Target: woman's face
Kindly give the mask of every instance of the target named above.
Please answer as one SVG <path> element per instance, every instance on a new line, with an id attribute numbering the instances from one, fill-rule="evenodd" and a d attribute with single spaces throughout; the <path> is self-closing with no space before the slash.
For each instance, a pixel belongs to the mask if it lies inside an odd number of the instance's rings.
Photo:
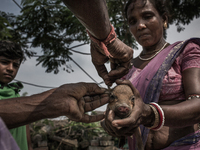
<path id="1" fill-rule="evenodd" d="M 147 2 L 145 6 L 144 6 L 138 1 L 135 3 L 131 3 L 128 8 L 127 11 L 127 15 L 129 27 L 129 29 L 132 34 L 139 44 L 144 47 L 149 47 L 154 45 L 158 43 L 163 37 L 163 29 L 164 19 L 160 16 L 158 12 L 154 7 L 152 3 L 147 0 Z"/>

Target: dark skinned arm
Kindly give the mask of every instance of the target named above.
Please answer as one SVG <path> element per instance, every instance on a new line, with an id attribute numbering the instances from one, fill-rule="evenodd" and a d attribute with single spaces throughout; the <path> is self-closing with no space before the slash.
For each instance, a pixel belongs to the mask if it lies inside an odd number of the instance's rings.
<path id="1" fill-rule="evenodd" d="M 163 108 L 165 115 L 165 124 L 166 126 L 177 127 L 182 127 L 192 125 L 197 123 L 200 122 L 200 99 L 198 98 L 192 98 L 191 100 L 187 100 L 178 104 L 174 105 L 161 105 L 162 109 Z M 182 76 L 183 76 L 183 80 L 185 95 L 187 97 L 192 94 L 200 94 L 200 69 L 198 68 L 192 68 L 184 70 Z"/>
<path id="2" fill-rule="evenodd" d="M 93 36 L 100 40 L 102 40 L 106 38 L 110 32 L 111 31 L 109 17 L 107 9 L 106 2 L 103 0 L 63 0 L 63 1 L 68 8 L 69 8 L 82 24 L 84 27 L 88 29 Z"/>
<path id="3" fill-rule="evenodd" d="M 91 50 L 92 62 L 94 65 L 100 77 L 102 77 L 106 85 L 111 86 L 115 81 L 115 80 L 120 78 L 127 74 L 130 68 L 131 59 L 133 58 L 133 51 L 129 46 L 125 45 L 122 41 L 117 38 L 113 41 L 113 42 L 107 45 L 108 50 L 113 57 L 109 59 L 105 54 L 102 49 L 97 46 L 94 46 L 94 44 L 91 44 Z M 85 28 L 87 28 L 92 35 L 97 39 L 102 41 L 102 40 L 106 39 L 109 34 L 111 30 L 111 29 L 108 12 L 105 0 L 62 0 L 65 4 L 74 14 L 82 24 Z M 105 65 L 104 64 L 109 60 L 110 60 L 111 66 L 111 70 L 112 71 L 108 72 Z"/>
<path id="4" fill-rule="evenodd" d="M 89 123 L 90 122 L 94 122 L 102 120 L 104 117 L 103 113 L 102 115 L 92 116 L 85 114 L 85 112 L 91 111 L 107 103 L 109 99 L 109 95 L 104 93 L 106 89 L 102 89 L 97 85 L 93 83 L 77 83 L 75 84 L 67 84 L 63 85 L 56 89 L 54 89 L 38 94 L 26 97 L 13 98 L 0 101 L 0 116 L 4 121 L 8 128 L 13 128 L 24 125 L 46 118 L 53 118 L 61 116 L 66 116 L 70 119 L 74 121 Z"/>

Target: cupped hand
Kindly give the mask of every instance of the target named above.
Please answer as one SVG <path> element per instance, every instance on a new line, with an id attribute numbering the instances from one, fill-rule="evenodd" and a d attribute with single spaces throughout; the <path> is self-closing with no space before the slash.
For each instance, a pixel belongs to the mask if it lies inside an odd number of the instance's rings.
<path id="1" fill-rule="evenodd" d="M 123 119 L 119 119 L 115 117 L 115 113 L 111 110 L 107 110 L 106 113 L 105 119 L 101 123 L 102 126 L 110 135 L 118 137 L 125 136 L 131 136 L 135 131 L 138 126 L 142 124 L 144 125 L 149 124 L 149 121 L 151 121 L 151 117 L 150 119 L 146 119 L 151 115 L 152 112 L 151 109 L 147 104 L 143 103 L 142 99 L 137 89 L 133 86 L 131 82 L 127 80 L 121 81 L 123 80 L 118 80 L 115 82 L 119 85 L 120 84 L 125 84 L 131 87 L 132 90 L 135 96 L 134 105 L 133 109 L 131 113 L 128 117 Z"/>
<path id="2" fill-rule="evenodd" d="M 67 116 L 70 119 L 74 121 L 87 123 L 99 121 L 103 119 L 104 118 L 104 114 L 97 115 L 93 116 L 85 113 L 93 110 L 107 103 L 109 99 L 109 95 L 105 93 L 105 89 L 100 88 L 97 84 L 93 83 L 76 83 L 74 84 L 66 84 L 61 86 L 55 90 L 49 98 L 51 98 L 52 104 L 54 108 L 53 109 L 58 111 L 58 116 L 63 115 Z"/>
<path id="3" fill-rule="evenodd" d="M 110 53 L 113 56 L 109 58 L 108 58 L 105 54 L 103 50 L 97 44 L 93 42 L 91 42 L 91 51 L 92 61 L 100 77 L 102 77 L 106 85 L 110 86 L 114 83 L 116 79 L 120 79 L 122 77 L 127 74 L 131 66 L 131 61 L 133 57 L 133 51 L 132 49 L 117 38 L 113 41 L 113 42 L 107 45 L 107 48 Z M 105 66 L 105 63 L 110 59 L 111 71 L 108 72 Z"/>

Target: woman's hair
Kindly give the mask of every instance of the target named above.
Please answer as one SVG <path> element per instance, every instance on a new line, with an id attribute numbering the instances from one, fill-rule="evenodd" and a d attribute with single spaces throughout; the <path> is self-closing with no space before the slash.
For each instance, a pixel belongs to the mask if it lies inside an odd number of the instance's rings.
<path id="1" fill-rule="evenodd" d="M 1 40 L 0 43 L 0 56 L 3 56 L 10 59 L 20 59 L 20 62 L 22 62 L 24 58 L 24 54 L 23 50 L 22 50 L 20 45 L 10 41 L 6 40 Z"/>
<path id="2" fill-rule="evenodd" d="M 166 15 L 169 19 L 169 13 L 167 8 L 165 4 L 165 0 L 149 0 L 153 5 L 158 12 L 160 16 Z M 125 15 L 127 19 L 127 11 L 130 4 L 133 3 L 137 2 L 138 0 L 133 0 L 129 0 L 126 5 L 125 8 Z M 143 7 L 146 5 L 147 1 L 148 0 L 139 0 L 140 1 L 143 3 Z"/>

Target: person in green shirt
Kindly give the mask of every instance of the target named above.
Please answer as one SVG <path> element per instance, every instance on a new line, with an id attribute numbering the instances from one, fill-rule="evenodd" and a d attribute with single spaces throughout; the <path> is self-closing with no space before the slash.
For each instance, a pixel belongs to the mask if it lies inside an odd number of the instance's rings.
<path id="1" fill-rule="evenodd" d="M 22 83 L 18 82 L 9 83 L 15 78 L 19 69 L 20 65 L 24 58 L 24 54 L 20 46 L 10 41 L 1 41 L 0 60 L 0 100 L 18 97 L 20 97 L 19 93 L 20 91 L 23 87 Z M 29 131 L 28 125 L 24 125 L 9 130 L 13 137 L 17 143 L 21 150 L 32 150 L 32 147 L 28 145 L 27 139 L 31 140 L 30 139 L 30 135 L 28 129 Z M 31 143 L 30 140 L 29 143 Z"/>

